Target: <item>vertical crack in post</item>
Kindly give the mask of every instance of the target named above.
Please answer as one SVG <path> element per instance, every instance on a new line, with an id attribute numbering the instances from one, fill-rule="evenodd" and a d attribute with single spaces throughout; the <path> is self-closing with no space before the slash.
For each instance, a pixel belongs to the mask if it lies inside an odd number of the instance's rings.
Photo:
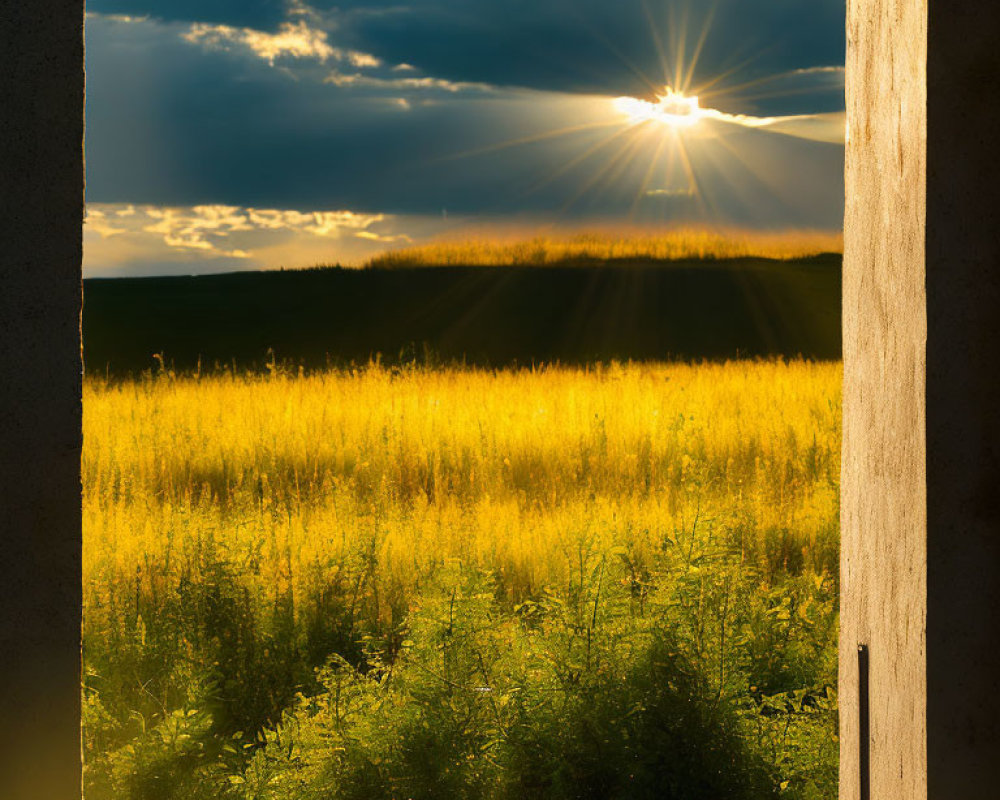
<path id="1" fill-rule="evenodd" d="M 870 719 L 869 696 L 869 655 L 868 646 L 864 644 L 858 644 L 858 709 L 859 731 L 859 768 L 860 800 L 870 800 Z"/>

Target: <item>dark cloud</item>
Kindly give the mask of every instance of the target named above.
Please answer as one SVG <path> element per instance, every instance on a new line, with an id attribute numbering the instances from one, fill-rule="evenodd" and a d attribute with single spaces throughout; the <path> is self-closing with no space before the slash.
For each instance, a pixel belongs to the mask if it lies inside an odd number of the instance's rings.
<path id="1" fill-rule="evenodd" d="M 596 0 L 500 1 L 438 0 L 380 14 L 362 10 L 369 4 L 356 4 L 359 14 L 347 14 L 345 28 L 361 47 L 377 52 L 388 60 L 407 62 L 444 77 L 553 90 L 638 95 L 651 91 L 646 79 L 657 84 L 666 80 L 660 50 L 674 63 L 680 41 L 686 45 L 684 62 L 688 63 L 707 24 L 707 33 L 694 77 L 695 86 L 728 71 L 738 68 L 723 85 L 738 85 L 751 80 L 804 68 L 844 64 L 844 0 L 719 0 L 715 3 L 691 3 L 648 0 Z M 726 98 L 730 110 L 771 113 L 763 96 L 746 103 L 736 94 Z M 843 108 L 842 93 L 835 92 L 813 111 Z M 783 108 L 791 106 L 786 96 Z"/>
<path id="2" fill-rule="evenodd" d="M 272 30 L 285 18 L 285 7 L 270 3 L 162 3 L 103 0 L 89 4 L 93 11 L 154 15 L 162 21 L 122 23 L 96 16 L 88 21 L 87 197 L 92 201 L 185 205 L 217 203 L 268 208 L 337 209 L 402 214 L 473 214 L 502 216 L 522 213 L 607 216 L 635 214 L 644 219 L 712 219 L 763 226 L 838 227 L 842 193 L 842 148 L 749 130 L 723 130 L 727 143 L 744 157 L 733 160 L 723 147 L 692 155 L 701 183 L 701 203 L 669 186 L 639 196 L 655 146 L 634 147 L 633 158 L 614 161 L 616 141 L 600 146 L 610 130 L 592 127 L 564 137 L 536 138 L 559 126 L 595 125 L 609 118 L 605 102 L 581 93 L 642 94 L 649 92 L 623 61 L 634 62 L 652 77 L 659 59 L 641 4 L 634 2 L 434 2 L 393 9 L 346 3 L 308 21 L 329 31 L 330 46 L 372 54 L 386 63 L 375 69 L 332 60 L 278 58 L 273 66 L 249 50 L 209 48 L 183 40 L 192 19 Z M 841 37 L 817 25 L 836 11 L 841 32 L 843 9 L 838 3 L 783 0 L 722 1 L 702 61 L 706 77 L 776 41 L 774 49 L 731 78 L 733 84 L 769 78 L 716 105 L 726 110 L 761 114 L 819 112 L 842 108 L 842 72 L 806 69 L 843 60 Z M 487 83 L 495 88 L 450 86 L 442 81 Z M 492 150 L 499 142 L 530 139 L 519 146 Z M 392 70 L 400 62 L 415 65 L 414 72 Z M 323 81 L 336 72 L 342 85 Z"/>
<path id="3" fill-rule="evenodd" d="M 742 64 L 727 84 L 805 68 L 844 63 L 844 0 L 718 0 L 714 3 L 685 0 L 411 0 L 398 3 L 349 0 L 314 0 L 307 8 L 352 45 L 393 62 L 412 63 L 430 74 L 458 81 L 475 81 L 548 90 L 639 95 L 651 91 L 646 78 L 657 84 L 666 80 L 659 52 L 662 48 L 671 62 L 682 40 L 690 57 L 707 23 L 707 32 L 694 81 L 700 84 Z M 210 22 L 272 30 L 304 4 L 288 0 L 91 0 L 91 11 L 150 15 L 157 19 Z M 759 93 L 751 103 L 738 94 L 725 98 L 731 110 L 773 113 Z M 835 91 L 820 99 L 823 107 L 802 110 L 816 111 L 842 107 L 842 97 Z M 785 95 L 782 111 L 796 104 Z"/>
<path id="4" fill-rule="evenodd" d="M 287 18 L 288 8 L 287 0 L 87 0 L 87 11 L 96 13 L 141 16 L 147 16 L 166 21 L 207 22 L 269 30 L 276 29 L 281 22 Z"/>

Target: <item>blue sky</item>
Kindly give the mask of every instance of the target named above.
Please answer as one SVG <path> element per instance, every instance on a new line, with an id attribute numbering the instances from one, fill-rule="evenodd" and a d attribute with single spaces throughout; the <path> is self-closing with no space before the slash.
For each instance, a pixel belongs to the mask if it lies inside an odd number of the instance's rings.
<path id="1" fill-rule="evenodd" d="M 720 0 L 714 3 L 667 0 L 404 0 L 395 3 L 268 0 L 90 0 L 87 21 L 87 224 L 84 267 L 88 275 L 168 274 L 358 262 L 380 250 L 470 230 L 571 228 L 620 223 L 639 226 L 704 225 L 769 229 L 839 229 L 842 211 L 844 10 L 842 0 Z M 681 130 L 657 99 L 668 84 L 699 96 L 699 124 Z"/>

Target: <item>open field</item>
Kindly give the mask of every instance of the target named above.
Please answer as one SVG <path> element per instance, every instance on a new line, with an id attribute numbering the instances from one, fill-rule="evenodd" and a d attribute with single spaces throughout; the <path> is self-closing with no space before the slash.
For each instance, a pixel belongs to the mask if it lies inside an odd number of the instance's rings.
<path id="1" fill-rule="evenodd" d="M 757 231 L 682 229 L 666 232 L 645 232 L 638 230 L 626 234 L 617 226 L 614 232 L 596 230 L 558 235 L 534 235 L 526 238 L 513 233 L 503 238 L 493 233 L 478 237 L 463 233 L 462 239 L 449 239 L 393 250 L 369 260 L 367 267 L 490 266 L 528 265 L 535 266 L 604 264 L 618 262 L 651 263 L 682 261 L 730 261 L 744 259 L 779 260 L 803 260 L 826 254 L 840 254 L 843 250 L 843 234 L 813 232 L 779 233 L 770 234 Z"/>
<path id="2" fill-rule="evenodd" d="M 838 362 L 743 361 L 700 365 L 637 364 L 504 370 L 375 366 L 296 375 L 283 372 L 148 377 L 136 380 L 86 379 L 84 402 L 84 740 L 87 798 L 689 798 L 832 797 L 837 789 L 836 684 L 840 366 Z"/>
<path id="3" fill-rule="evenodd" d="M 260 368 L 272 358 L 309 368 L 363 364 L 378 354 L 384 364 L 412 362 L 430 353 L 441 362 L 497 367 L 541 363 L 581 364 L 619 360 L 665 361 L 783 356 L 833 360 L 840 357 L 840 256 L 835 254 L 799 260 L 709 260 L 504 267 L 461 266 L 314 270 L 174 278 L 86 280 L 83 318 L 85 359 L 90 374 L 136 374 L 155 367 L 154 353 L 183 370 L 211 369 L 215 363 Z"/>

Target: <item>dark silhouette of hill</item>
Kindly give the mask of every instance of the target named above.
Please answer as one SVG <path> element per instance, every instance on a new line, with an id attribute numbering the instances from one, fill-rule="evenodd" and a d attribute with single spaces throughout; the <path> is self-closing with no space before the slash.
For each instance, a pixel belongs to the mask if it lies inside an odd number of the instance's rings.
<path id="1" fill-rule="evenodd" d="M 791 262 L 751 259 L 650 264 L 626 263 L 532 267 L 428 267 L 360 270 L 337 268 L 279 272 L 253 272 L 194 277 L 87 279 L 83 317 L 85 363 L 89 372 L 122 375 L 156 367 L 153 355 L 159 353 L 179 371 L 234 363 L 241 368 L 263 367 L 271 350 L 278 361 L 313 367 L 365 362 L 379 353 L 384 363 L 420 360 L 431 354 L 436 361 L 492 366 L 625 360 L 711 360 L 741 357 L 775 356 L 835 359 L 841 355 L 841 256 L 827 255 Z"/>

